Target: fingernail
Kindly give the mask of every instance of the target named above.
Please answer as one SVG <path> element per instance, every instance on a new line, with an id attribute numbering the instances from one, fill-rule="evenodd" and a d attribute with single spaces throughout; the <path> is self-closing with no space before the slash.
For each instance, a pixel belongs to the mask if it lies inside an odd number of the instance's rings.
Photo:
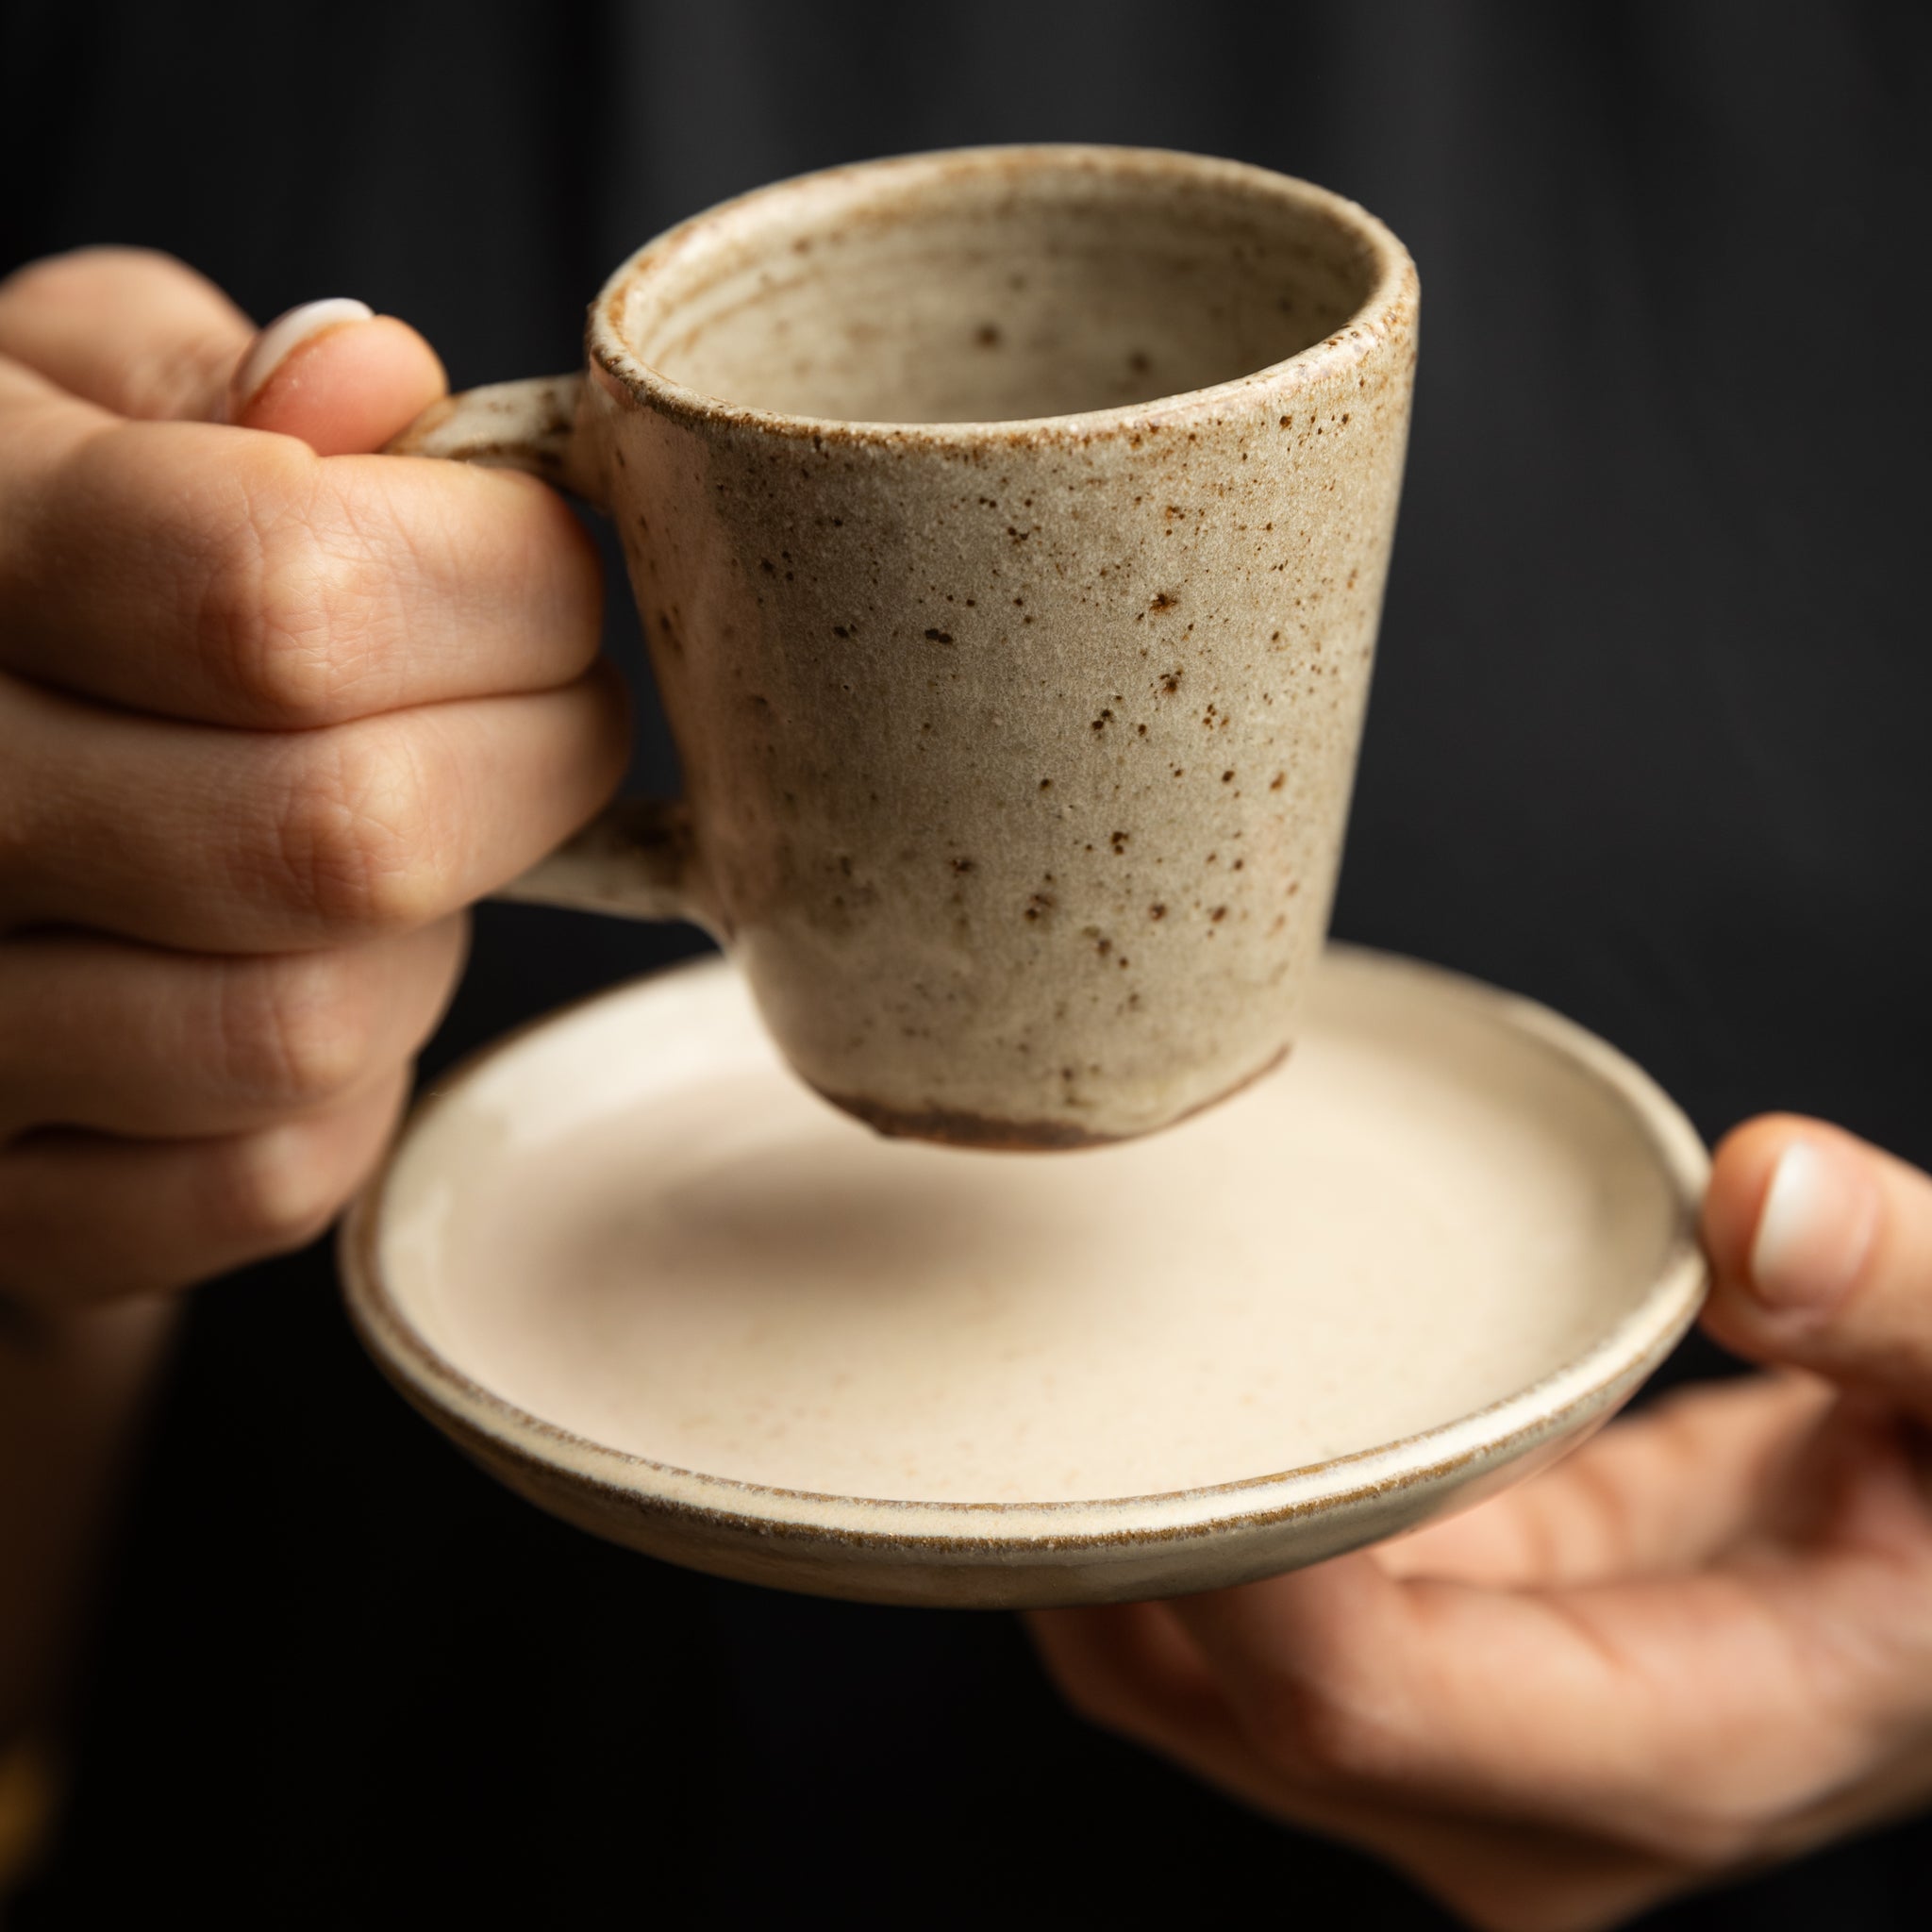
<path id="1" fill-rule="evenodd" d="M 1749 1261 L 1750 1284 L 1760 1300 L 1772 1308 L 1829 1308 L 1843 1295 L 1862 1264 L 1875 1230 L 1877 1201 L 1874 1184 L 1850 1156 L 1809 1140 L 1795 1140 L 1787 1146 L 1776 1165 L 1761 1208 Z"/>
<path id="2" fill-rule="evenodd" d="M 299 346 L 329 329 L 350 322 L 372 319 L 374 311 L 367 304 L 352 298 L 330 298 L 310 302 L 288 310 L 259 332 L 238 368 L 230 385 L 230 417 L 238 414 L 256 397 L 290 355 Z"/>

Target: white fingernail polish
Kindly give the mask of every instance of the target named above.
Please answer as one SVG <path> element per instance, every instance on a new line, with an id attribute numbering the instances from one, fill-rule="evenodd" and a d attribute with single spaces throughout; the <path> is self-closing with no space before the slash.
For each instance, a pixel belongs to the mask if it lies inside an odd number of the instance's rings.
<path id="1" fill-rule="evenodd" d="M 306 303 L 284 313 L 258 333 L 238 368 L 230 385 L 230 416 L 240 412 L 262 389 L 282 363 L 298 346 L 326 330 L 350 322 L 372 319 L 374 311 L 367 304 L 352 298 L 330 298 Z"/>
<path id="2" fill-rule="evenodd" d="M 1750 1257 L 1751 1284 L 1762 1301 L 1773 1307 L 1827 1307 L 1848 1288 L 1869 1248 L 1875 1225 L 1876 1199 L 1851 1170 L 1848 1158 L 1798 1139 L 1780 1156 L 1761 1208 Z"/>

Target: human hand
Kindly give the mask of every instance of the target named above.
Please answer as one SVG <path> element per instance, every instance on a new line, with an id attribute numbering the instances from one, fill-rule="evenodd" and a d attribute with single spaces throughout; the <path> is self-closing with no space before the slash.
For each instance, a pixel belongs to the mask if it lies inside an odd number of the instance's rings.
<path id="1" fill-rule="evenodd" d="M 1722 1342 L 1780 1372 L 1680 1393 L 1611 1428 L 1554 1470 L 1454 1521 L 1298 1574 L 1184 1601 L 1036 1614 L 1035 1641 L 1064 1693 L 1096 1723 L 1146 1744 L 1267 1813 L 1357 1844 L 1391 1861 L 1470 1923 L 1500 1932 L 1573 1932 L 1611 1925 L 1663 1898 L 1908 1811 L 1932 1798 L 1932 1178 L 1824 1124 L 1772 1116 L 1738 1128 L 1719 1149 L 1704 1218 L 1716 1281 L 1705 1322 Z"/>
<path id="2" fill-rule="evenodd" d="M 134 251 L 98 249 L 34 264 L 0 285 L 0 1299 L 45 1314 L 186 1284 L 313 1237 L 374 1162 L 402 1100 L 410 1058 L 440 1015 L 461 964 L 465 905 L 524 870 L 591 815 L 621 775 L 625 732 L 619 687 L 595 660 L 601 591 L 593 552 L 560 499 L 522 475 L 372 455 L 444 390 L 441 369 L 423 340 L 392 319 L 348 319 L 297 342 L 262 337 L 214 288 L 175 261 Z"/>

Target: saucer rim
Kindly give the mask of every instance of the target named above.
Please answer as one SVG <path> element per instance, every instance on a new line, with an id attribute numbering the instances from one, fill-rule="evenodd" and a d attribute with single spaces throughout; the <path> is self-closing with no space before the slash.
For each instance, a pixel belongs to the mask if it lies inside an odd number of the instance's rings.
<path id="1" fill-rule="evenodd" d="M 420 1129 L 487 1068 L 545 1029 L 675 979 L 733 976 L 731 964 L 715 952 L 640 975 L 534 1018 L 461 1059 L 419 1099 L 341 1225 L 337 1250 L 351 1324 L 379 1367 L 404 1396 L 473 1455 L 508 1459 L 542 1486 L 561 1482 L 632 1513 L 729 1534 L 997 1564 L 1026 1555 L 1132 1550 L 1396 1504 L 1404 1494 L 1469 1482 L 1574 1434 L 1620 1405 L 1666 1357 L 1693 1323 L 1708 1288 L 1708 1268 L 1696 1237 L 1697 1208 L 1709 1166 L 1707 1149 L 1681 1109 L 1645 1072 L 1594 1033 L 1538 1002 L 1434 963 L 1354 943 L 1329 941 L 1321 971 L 1390 975 L 1474 1008 L 1613 1091 L 1627 1108 L 1676 1198 L 1676 1224 L 1645 1293 L 1581 1354 L 1511 1394 L 1431 1428 L 1313 1463 L 1191 1489 L 1058 1501 L 971 1501 L 879 1498 L 805 1491 L 711 1474 L 610 1447 L 530 1413 L 477 1382 L 441 1353 L 410 1318 L 382 1272 L 377 1236 L 397 1164 Z"/>

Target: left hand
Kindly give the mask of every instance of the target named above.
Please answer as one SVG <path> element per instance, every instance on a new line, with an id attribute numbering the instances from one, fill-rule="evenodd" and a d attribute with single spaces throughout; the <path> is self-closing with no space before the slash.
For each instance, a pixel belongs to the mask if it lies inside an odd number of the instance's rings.
<path id="1" fill-rule="evenodd" d="M 1717 1282 L 1705 1321 L 1723 1342 L 1779 1372 L 1668 1397 L 1514 1491 L 1404 1540 L 1292 1574 L 1190 1600 L 1036 1614 L 1032 1632 L 1050 1671 L 1076 1707 L 1263 1810 L 1383 1856 L 1472 1924 L 1499 1932 L 1586 1932 L 1747 1867 L 1786 1857 L 1932 1801 L 1932 1178 L 1824 1124 L 1774 1116 L 1739 1128 L 1719 1150 L 1704 1220 Z"/>

